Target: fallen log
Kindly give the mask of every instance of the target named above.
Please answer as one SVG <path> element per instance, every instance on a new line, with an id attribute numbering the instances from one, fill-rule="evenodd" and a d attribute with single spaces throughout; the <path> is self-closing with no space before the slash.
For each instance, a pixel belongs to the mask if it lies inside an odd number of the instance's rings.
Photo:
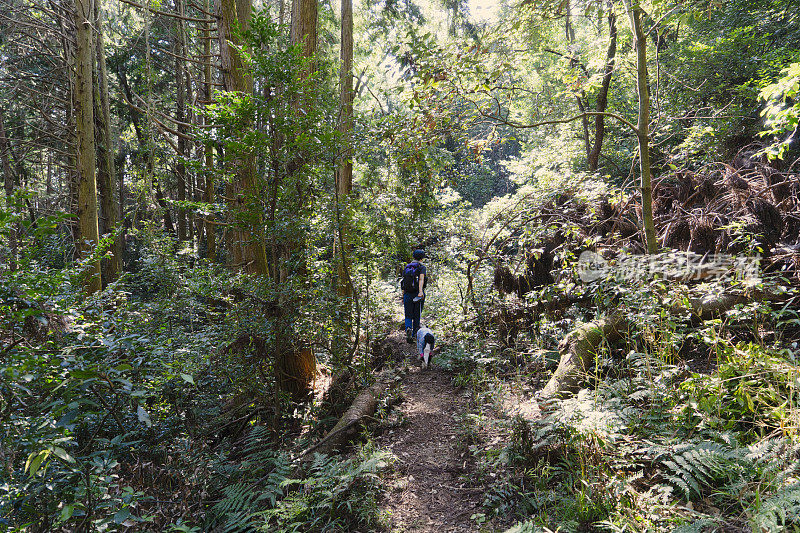
<path id="1" fill-rule="evenodd" d="M 334 427 L 321 441 L 300 453 L 295 460 L 303 458 L 314 452 L 329 455 L 343 445 L 355 432 L 359 424 L 366 418 L 371 416 L 377 409 L 379 399 L 389 386 L 389 379 L 384 376 L 379 378 L 373 385 L 360 393 Z"/>
<path id="2" fill-rule="evenodd" d="M 556 398 L 567 392 L 574 392 L 577 388 L 582 376 L 586 374 L 591 367 L 600 344 L 605 340 L 612 342 L 626 337 L 629 323 L 621 314 L 615 314 L 609 317 L 582 325 L 569 333 L 559 344 L 560 361 L 557 369 L 539 395 L 542 400 Z M 754 292 L 750 294 L 721 293 L 702 297 L 693 297 L 688 300 L 689 308 L 679 305 L 670 306 L 669 311 L 673 314 L 685 313 L 688 311 L 693 319 L 702 321 L 719 316 L 739 304 L 761 299 L 776 302 L 785 302 L 794 298 L 794 294 L 773 294 L 761 292 Z"/>
<path id="3" fill-rule="evenodd" d="M 623 337 L 627 324 L 620 314 L 616 314 L 609 317 L 581 325 L 566 336 L 559 345 L 559 351 L 561 355 L 558 367 L 540 394 L 540 398 L 544 400 L 557 397 L 566 392 L 575 392 L 582 376 L 586 374 L 593 362 L 598 349 L 604 340 L 612 342 Z"/>
<path id="4" fill-rule="evenodd" d="M 774 293 L 757 290 L 745 294 L 737 293 L 730 293 L 708 294 L 701 297 L 693 296 L 688 299 L 688 308 L 681 303 L 671 306 L 670 313 L 675 314 L 690 312 L 692 319 L 702 321 L 720 316 L 737 305 L 757 301 L 776 303 L 784 303 L 791 302 L 796 299 L 797 295 L 791 292 L 781 293 Z"/>

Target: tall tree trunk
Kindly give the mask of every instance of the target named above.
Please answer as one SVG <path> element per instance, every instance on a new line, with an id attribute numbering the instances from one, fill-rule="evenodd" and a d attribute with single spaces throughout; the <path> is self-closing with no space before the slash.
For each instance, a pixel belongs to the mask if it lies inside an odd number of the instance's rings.
<path id="1" fill-rule="evenodd" d="M 5 132 L 3 108 L 0 108 L 0 159 L 2 159 L 6 208 L 8 211 L 12 211 L 14 190 L 14 177 L 10 161 L 11 157 L 10 149 L 10 145 Z M 18 243 L 17 238 L 16 223 L 11 223 L 8 239 L 10 251 L 9 264 L 9 268 L 12 272 L 17 270 Z"/>
<path id="2" fill-rule="evenodd" d="M 317 0 L 292 0 L 292 14 L 290 36 L 290 41 L 292 45 L 297 45 L 302 43 L 302 52 L 305 57 L 309 58 L 313 57 L 316 52 L 317 44 L 317 13 L 318 9 Z"/>
<path id="3" fill-rule="evenodd" d="M 352 0 L 341 0 L 340 98 L 339 119 L 338 129 L 341 137 L 342 147 L 339 164 L 336 175 L 336 184 L 338 199 L 346 205 L 352 189 L 353 161 L 352 133 L 353 125 L 353 23 Z M 352 296 L 351 284 L 347 278 L 347 270 L 345 262 L 349 258 L 350 247 L 348 243 L 349 218 L 348 213 L 340 213 L 339 219 L 339 235 L 335 236 L 339 241 L 340 257 L 338 262 L 337 295 L 347 298 Z"/>
<path id="4" fill-rule="evenodd" d="M 568 44 L 566 57 L 570 58 L 570 66 L 574 71 L 580 66 L 588 79 L 589 74 L 586 68 L 580 62 L 574 51 L 575 32 L 572 24 L 571 13 L 571 5 L 569 0 L 565 0 L 564 4 L 565 12 L 565 38 Z M 589 120 L 585 113 L 588 106 L 588 100 L 584 89 L 581 89 L 580 94 L 576 94 L 575 97 L 579 112 L 583 116 L 581 122 L 585 152 L 588 161 L 592 148 L 589 133 Z"/>
<path id="5" fill-rule="evenodd" d="M 229 207 L 232 217 L 232 224 L 238 227 L 235 231 L 231 231 L 233 254 L 235 266 L 244 268 L 245 272 L 265 276 L 269 274 L 263 238 L 263 222 L 260 189 L 257 182 L 255 153 L 246 147 L 244 153 L 238 154 L 236 177 L 229 190 Z M 220 24 L 219 31 L 220 51 L 226 89 L 233 92 L 239 92 L 248 96 L 252 95 L 253 89 L 252 77 L 240 54 L 235 48 L 242 45 L 234 28 L 238 27 L 241 32 L 249 29 L 252 7 L 249 0 L 220 0 Z M 250 128 L 252 124 L 242 124 L 243 129 Z"/>
<path id="6" fill-rule="evenodd" d="M 135 133 L 140 146 L 139 153 L 144 153 L 145 173 L 150 181 L 154 173 L 155 162 L 153 155 L 153 150 L 150 149 L 151 140 L 150 139 L 151 132 L 149 127 L 147 128 L 142 127 L 140 112 L 132 108 L 131 113 L 131 120 L 133 124 Z M 165 212 L 163 216 L 164 226 L 167 231 L 174 233 L 171 217 L 168 206 L 156 181 L 156 199 L 158 204 Z M 127 72 L 124 63 L 119 63 L 117 71 L 121 88 L 125 97 L 129 102 L 133 102 L 133 94 L 129 85 L 127 77 Z M 124 184 L 121 177 L 120 186 L 120 205 L 124 207 L 123 186 Z M 135 220 L 128 220 L 125 225 L 132 226 L 135 222 Z M 152 181 L 148 184 L 152 187 Z"/>
<path id="7" fill-rule="evenodd" d="M 650 156 L 649 151 L 649 127 L 650 105 L 646 50 L 646 38 L 642 26 L 642 11 L 638 4 L 632 5 L 630 0 L 626 0 L 626 4 L 632 33 L 634 37 L 637 57 L 637 89 L 639 106 L 637 128 L 637 134 L 640 156 L 641 187 L 642 201 L 642 213 L 646 245 L 648 253 L 653 254 L 657 252 L 657 243 L 653 218 Z"/>
<path id="8" fill-rule="evenodd" d="M 311 60 L 300 74 L 304 79 L 311 75 L 316 66 L 313 60 L 317 47 L 317 0 L 292 0 L 292 15 L 290 33 L 290 45 L 299 47 L 303 56 Z M 295 209 L 296 213 L 302 213 L 307 206 L 308 196 L 306 185 L 300 173 L 305 165 L 306 154 L 300 152 L 287 164 L 287 173 L 290 181 L 294 183 L 296 188 Z M 294 239 L 286 246 L 284 262 L 292 261 L 300 265 L 297 271 L 302 274 L 306 272 L 305 247 L 302 239 Z M 304 90 L 292 103 L 293 113 L 299 118 L 306 114 L 314 104 L 310 95 Z M 300 135 L 304 132 L 297 131 L 296 135 Z"/>
<path id="9" fill-rule="evenodd" d="M 176 173 L 178 189 L 178 202 L 185 202 L 187 186 L 185 159 L 187 155 L 185 138 L 186 128 L 181 124 L 186 122 L 186 91 L 184 75 L 185 62 L 182 58 L 186 53 L 183 39 L 184 31 L 182 19 L 176 18 L 175 65 L 176 97 L 176 109 L 177 129 L 179 133 L 177 140 L 177 152 Z M 185 241 L 187 237 L 186 209 L 181 205 L 177 211 L 177 232 L 179 241 Z M 175 10 L 178 15 L 184 16 L 183 1 L 175 0 Z"/>
<path id="10" fill-rule="evenodd" d="M 203 82 L 205 94 L 205 105 L 211 105 L 212 87 L 211 44 L 211 32 L 209 23 L 204 21 L 202 34 L 204 59 L 203 70 Z M 213 204 L 215 197 L 215 186 L 213 170 L 214 166 L 213 147 L 209 142 L 204 149 L 204 171 L 205 181 L 203 201 L 209 204 Z M 213 216 L 210 212 L 205 216 L 204 221 L 207 252 L 206 257 L 212 261 L 216 260 L 216 237 Z M 206 12 L 210 12 L 210 0 L 205 0 L 204 5 Z M 207 119 L 204 114 L 203 123 L 207 123 Z"/>
<path id="11" fill-rule="evenodd" d="M 311 386 L 316 370 L 316 364 L 313 352 L 310 348 L 302 348 L 293 343 L 292 320 L 297 311 L 288 312 L 289 303 L 284 301 L 282 305 L 286 312 L 276 320 L 275 367 L 275 378 L 279 389 L 290 394 L 296 399 L 306 399 L 311 391 Z M 312 58 L 316 52 L 317 34 L 317 0 L 293 0 L 290 39 L 291 45 L 300 45 L 303 55 L 308 58 Z M 302 253 L 302 236 L 287 246 L 281 259 L 282 266 L 290 264 L 290 254 Z M 299 154 L 289 165 L 289 172 L 299 172 L 303 165 L 303 155 Z M 294 102 L 295 112 L 301 114 L 304 107 L 309 106 L 311 101 L 301 98 Z M 297 213 L 302 212 L 305 194 L 303 190 L 298 190 Z M 303 259 L 299 268 L 293 273 L 303 275 L 305 272 Z M 305 72 L 301 75 L 307 76 L 311 72 Z M 297 182 L 302 183 L 296 175 Z"/>
<path id="12" fill-rule="evenodd" d="M 589 136 L 589 123 L 588 116 L 585 115 L 587 106 L 584 102 L 584 100 L 588 100 L 584 91 L 582 89 L 580 94 L 575 96 L 580 114 L 584 115 L 581 120 L 584 144 L 587 160 L 589 159 L 592 148 Z"/>
<path id="13" fill-rule="evenodd" d="M 95 123 L 97 127 L 97 152 L 99 160 L 97 179 L 97 183 L 100 193 L 101 209 L 104 219 L 103 234 L 118 231 L 119 215 L 119 207 L 115 193 L 116 175 L 111 127 L 110 103 L 102 24 L 102 12 L 100 8 L 100 0 L 94 0 L 95 25 L 97 34 L 95 50 L 98 82 L 95 86 Z M 122 270 L 122 253 L 123 241 L 121 233 L 117 233 L 110 248 L 111 257 L 103 263 L 105 279 L 109 282 L 115 281 Z"/>
<path id="14" fill-rule="evenodd" d="M 51 151 L 47 151 L 47 161 L 46 166 L 47 170 L 46 185 L 46 193 L 47 201 L 44 206 L 45 210 L 49 210 L 50 205 L 50 201 L 55 192 L 53 185 L 53 155 Z"/>
<path id="15" fill-rule="evenodd" d="M 76 120 L 76 149 L 78 188 L 78 199 L 77 212 L 79 232 L 78 247 L 82 260 L 92 254 L 99 242 L 96 173 L 95 175 L 96 153 L 94 132 L 93 77 L 93 42 L 92 13 L 89 0 L 75 0 L 76 53 L 75 68 L 75 89 L 74 100 Z M 88 262 L 85 272 L 85 284 L 87 292 L 94 293 L 101 289 L 100 261 Z"/>
<path id="16" fill-rule="evenodd" d="M 565 0 L 563 4 L 565 11 L 565 37 L 568 42 L 573 43 L 575 40 L 575 33 L 574 28 L 572 23 L 571 10 L 571 5 L 570 0 Z"/>
<path id="17" fill-rule="evenodd" d="M 174 235 L 176 234 L 174 222 L 173 222 L 170 209 L 160 185 L 160 181 L 155 181 L 155 194 L 156 200 L 160 207 L 162 208 L 164 225 L 165 230 Z"/>
<path id="18" fill-rule="evenodd" d="M 604 69 L 602 83 L 597 98 L 595 112 L 602 113 L 606 111 L 608 103 L 608 95 L 614 69 L 617 43 L 617 38 L 616 15 L 614 11 L 612 0 L 608 0 L 608 10 L 609 42 Z M 602 114 L 595 115 L 595 136 L 593 145 L 588 157 L 587 164 L 589 172 L 593 172 L 597 170 L 599 166 L 599 158 L 601 153 L 605 130 L 605 118 Z"/>
<path id="19" fill-rule="evenodd" d="M 68 132 L 76 131 L 76 83 L 77 79 L 76 70 L 77 69 L 75 48 L 76 44 L 74 29 L 67 24 L 67 19 L 73 17 L 73 23 L 75 19 L 71 12 L 69 6 L 59 6 L 59 11 L 64 15 L 58 17 L 64 61 L 66 68 L 66 72 L 71 73 L 68 78 L 71 105 L 66 105 L 66 125 Z M 77 143 L 68 151 L 66 168 L 64 173 L 67 189 L 65 201 L 65 211 L 74 214 L 78 214 L 78 189 L 79 183 L 77 155 Z M 80 256 L 80 226 L 78 221 L 71 221 L 69 227 L 74 245 L 73 260 L 78 260 Z"/>
<path id="20" fill-rule="evenodd" d="M 127 158 L 127 151 L 121 150 L 116 153 L 114 167 L 118 177 L 117 185 L 118 201 L 120 220 L 122 224 L 122 231 L 120 235 L 121 245 L 122 250 L 124 253 L 125 245 L 125 231 L 130 228 L 130 222 L 125 215 L 125 190 L 124 181 Z"/>

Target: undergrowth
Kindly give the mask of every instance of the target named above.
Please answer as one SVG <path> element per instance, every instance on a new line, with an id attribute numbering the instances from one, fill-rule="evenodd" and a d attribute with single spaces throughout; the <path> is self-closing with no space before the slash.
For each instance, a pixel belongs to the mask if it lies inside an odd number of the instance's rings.
<path id="1" fill-rule="evenodd" d="M 317 422 L 315 409 L 293 403 L 274 392 L 272 361 L 260 346 L 270 338 L 271 328 L 258 306 L 269 297 L 271 288 L 254 286 L 222 266 L 201 262 L 190 267 L 183 256 L 175 254 L 171 238 L 155 238 L 132 245 L 130 273 L 95 296 L 87 299 L 70 281 L 82 267 L 54 270 L 26 256 L 25 268 L 3 277 L 0 298 L 0 531 L 40 533 L 63 531 L 329 531 L 379 527 L 381 518 L 376 501 L 381 496 L 377 475 L 392 459 L 381 451 L 367 446 L 351 456 L 317 457 L 309 464 L 292 462 L 291 454 L 305 445 Z M 334 350 L 322 344 L 318 356 L 323 364 L 334 358 Z M 315 301 L 319 315 L 329 317 L 324 299 Z M 362 381 L 364 361 L 352 365 Z"/>
<path id="2" fill-rule="evenodd" d="M 687 314 L 663 312 L 666 304 L 676 309 L 689 297 L 684 285 L 658 280 L 637 287 L 607 279 L 594 296 L 596 306 L 622 311 L 630 324 L 625 344 L 602 343 L 577 395 L 540 405 L 544 410 L 540 420 L 516 418 L 505 421 L 506 446 L 500 453 L 484 446 L 470 447 L 478 467 L 491 471 L 484 503 L 485 516 L 512 524 L 508 532 L 655 531 L 800 531 L 800 425 L 800 371 L 795 350 L 781 329 L 794 316 L 788 306 L 772 309 L 768 303 L 752 302 L 735 307 L 720 317 L 698 324 Z M 520 333 L 514 346 L 504 348 L 502 333 L 476 342 L 458 342 L 443 364 L 454 371 L 454 383 L 472 390 L 475 411 L 491 407 L 500 413 L 502 390 L 520 390 L 520 375 L 532 383 L 543 383 L 554 366 L 545 358 L 554 345 L 552 338 L 580 322 L 580 316 L 544 318 L 526 335 Z M 709 293 L 729 289 L 713 284 L 699 284 L 691 290 Z M 527 354 L 539 354 L 546 359 L 533 360 Z M 480 419 L 472 417 L 469 425 L 481 424 Z M 515 365 L 523 370 L 509 372 Z"/>

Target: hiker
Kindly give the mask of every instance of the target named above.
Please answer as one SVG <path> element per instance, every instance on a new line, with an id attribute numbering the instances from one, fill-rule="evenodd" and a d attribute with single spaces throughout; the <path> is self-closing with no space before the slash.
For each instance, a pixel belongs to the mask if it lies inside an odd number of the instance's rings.
<path id="1" fill-rule="evenodd" d="M 425 252 L 421 249 L 415 249 L 412 255 L 413 260 L 405 266 L 401 283 L 401 288 L 403 291 L 403 299 L 405 319 L 406 339 L 407 343 L 412 344 L 415 336 L 420 327 L 420 323 L 421 313 L 424 306 L 424 289 L 427 282 L 427 268 L 420 262 L 425 256 Z"/>
<path id="2" fill-rule="evenodd" d="M 433 333 L 429 328 L 422 326 L 418 331 L 416 336 L 417 340 L 417 349 L 423 368 L 429 368 L 431 358 L 435 343 L 435 338 Z"/>

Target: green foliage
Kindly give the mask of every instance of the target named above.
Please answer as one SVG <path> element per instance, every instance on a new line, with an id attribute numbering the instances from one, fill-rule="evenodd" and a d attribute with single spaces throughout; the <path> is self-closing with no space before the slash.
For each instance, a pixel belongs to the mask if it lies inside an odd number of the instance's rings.
<path id="1" fill-rule="evenodd" d="M 203 285 L 214 287 L 217 294 L 231 279 L 218 270 L 198 268 L 187 272 L 184 263 L 167 252 L 171 243 L 140 238 L 141 270 L 152 273 L 151 286 L 139 285 L 134 275 L 115 284 L 93 298 L 86 298 L 70 284 L 70 271 L 37 267 L 6 274 L 0 301 L 0 338 L 17 341 L 4 347 L 0 375 L 2 431 L 0 437 L 6 467 L 0 473 L 0 515 L 11 528 L 33 527 L 45 531 L 80 529 L 113 531 L 133 527 L 163 527 L 164 517 L 154 518 L 154 500 L 165 500 L 163 478 L 184 487 L 195 487 L 196 456 L 185 454 L 187 433 L 197 432 L 196 420 L 207 416 L 229 385 L 202 376 L 202 356 L 221 344 L 226 335 L 211 319 L 212 315 L 197 299 Z M 199 391 L 201 385 L 209 397 L 205 401 L 191 400 Z M 198 496 L 186 498 L 183 505 L 197 505 Z M 143 521 L 151 526 L 135 526 Z"/>
<path id="2" fill-rule="evenodd" d="M 690 5 L 679 6 L 664 20 L 662 50 L 659 56 L 661 68 L 670 74 L 662 79 L 660 99 L 672 115 L 681 118 L 658 132 L 673 148 L 674 160 L 692 164 L 703 159 L 710 161 L 731 157 L 744 146 L 756 140 L 760 127 L 758 120 L 758 106 L 759 88 L 775 78 L 788 63 L 796 59 L 798 21 L 788 14 L 785 0 L 760 0 L 756 2 L 744 2 L 740 0 L 725 0 L 700 11 Z M 709 133 L 699 137 L 685 136 L 686 131 L 696 133 L 704 131 Z M 694 87 L 691 91 L 683 90 L 688 86 Z"/>
<path id="3" fill-rule="evenodd" d="M 751 516 L 750 521 L 754 529 L 760 531 L 798 531 L 800 527 L 800 484 L 794 483 L 778 490 L 778 492 L 762 503 L 755 509 L 755 513 Z"/>
<path id="4" fill-rule="evenodd" d="M 14 391 L 5 406 L 3 445 L 14 451 L 8 469 L 3 472 L 3 501 L 8 502 L 1 512 L 12 515 L 14 524 L 30 521 L 48 529 L 48 524 L 62 526 L 82 524 L 103 530 L 121 522 L 145 519 L 133 510 L 142 494 L 120 480 L 120 459 L 153 423 L 143 404 L 145 393 L 135 376 L 142 376 L 148 365 L 140 360 L 122 361 L 110 351 L 111 339 L 103 334 L 103 317 L 90 311 L 94 324 L 78 323 L 80 333 L 69 333 L 67 345 L 61 345 L 62 339 L 51 340 L 42 351 L 20 348 L 10 351 L 2 369 L 3 385 Z"/>
<path id="5" fill-rule="evenodd" d="M 670 487 L 675 489 L 687 499 L 698 502 L 703 500 L 725 510 L 725 516 L 731 516 L 743 512 L 757 531 L 777 531 L 797 524 L 798 512 L 797 486 L 794 480 L 798 469 L 795 457 L 797 446 L 788 444 L 780 439 L 763 441 L 748 447 L 742 447 L 726 442 L 691 442 L 647 449 L 646 454 L 654 453 L 653 461 Z M 689 524 L 682 530 L 695 530 L 708 522 L 707 517 L 692 523 L 690 529 Z"/>
<path id="6" fill-rule="evenodd" d="M 220 458 L 213 464 L 218 473 L 211 490 L 218 495 L 216 503 L 210 508 L 203 530 L 211 529 L 228 532 L 251 531 L 320 531 L 347 530 L 378 526 L 380 522 L 376 499 L 381 489 L 377 474 L 391 463 L 391 454 L 367 445 L 353 457 L 346 459 L 316 455 L 310 463 L 303 464 L 293 463 L 288 454 L 277 450 L 272 429 L 263 426 L 253 428 L 248 435 L 236 461 Z M 295 478 L 300 473 L 304 473 L 302 478 Z"/>
<path id="7" fill-rule="evenodd" d="M 718 344 L 717 357 L 720 365 L 718 371 L 708 376 L 697 375 L 686 380 L 680 388 L 685 392 L 687 401 L 683 411 L 687 423 L 698 424 L 699 427 L 727 431 L 734 429 L 751 433 L 752 437 L 765 436 L 776 430 L 790 436 L 796 436 L 798 430 L 796 417 L 798 410 L 797 378 L 800 372 L 796 365 L 753 344 L 734 346 L 727 344 Z"/>
<path id="8" fill-rule="evenodd" d="M 796 137 L 798 125 L 800 124 L 800 102 L 797 97 L 800 89 L 800 63 L 793 63 L 781 72 L 782 77 L 775 82 L 764 87 L 759 94 L 760 99 L 766 103 L 766 107 L 761 113 L 765 120 L 765 130 L 760 135 L 765 136 L 772 136 L 779 139 L 768 146 L 766 152 L 770 159 L 782 159 L 792 143 L 797 141 Z"/>
<path id="9" fill-rule="evenodd" d="M 711 442 L 689 443 L 658 450 L 653 460 L 659 467 L 667 481 L 681 492 L 687 500 L 704 497 L 704 490 L 718 490 L 725 491 L 730 485 L 739 481 L 744 469 L 741 457 L 737 454 L 738 450 L 732 450 L 726 446 Z"/>
<path id="10" fill-rule="evenodd" d="M 242 51 L 259 88 L 250 95 L 216 92 L 213 104 L 197 110 L 211 125 L 193 132 L 221 156 L 219 168 L 190 167 L 218 179 L 218 203 L 163 201 L 167 208 L 214 214 L 226 236 L 243 228 L 271 247 L 271 266 L 287 271 L 280 283 L 233 275 L 224 266 L 195 259 L 195 249 L 160 230 L 163 208 L 151 202 L 155 182 L 168 197 L 176 184 L 168 141 L 154 136 L 149 118 L 136 147 L 131 107 L 122 104 L 118 114 L 126 190 L 135 192 L 125 277 L 89 299 L 77 287 L 82 261 L 74 262 L 67 216 L 31 218 L 34 195 L 15 192 L 0 212 L 0 257 L 10 257 L 12 228 L 18 237 L 18 270 L 0 266 L 0 527 L 13 530 L 364 531 L 382 528 L 380 475 L 392 458 L 371 444 L 349 457 L 316 457 L 301 468 L 290 455 L 320 429 L 315 410 L 291 404 L 274 391 L 276 321 L 270 310 L 280 301 L 291 337 L 314 345 L 321 362 L 371 372 L 365 350 L 346 362 L 351 337 L 371 343 L 391 328 L 397 306 L 393 273 L 418 243 L 427 243 L 434 283 L 425 313 L 446 346 L 435 362 L 471 395 L 470 412 L 461 414 L 460 443 L 477 463 L 476 479 L 485 483 L 484 506 L 470 518 L 476 526 L 521 519 L 511 531 L 685 531 L 735 525 L 770 531 L 800 528 L 800 489 L 797 484 L 798 372 L 796 356 L 777 334 L 762 342 L 762 330 L 779 316 L 757 302 L 700 326 L 671 312 L 690 289 L 661 279 L 640 283 L 608 278 L 588 287 L 577 283 L 573 257 L 583 248 L 614 246 L 568 222 L 539 225 L 538 215 L 582 204 L 581 220 L 596 221 L 594 206 L 601 197 L 629 198 L 616 184 L 628 177 L 634 137 L 609 120 L 601 176 L 582 174 L 586 143 L 581 121 L 525 129 L 508 126 L 572 116 L 596 100 L 608 39 L 602 3 L 515 6 L 496 29 L 479 34 L 448 1 L 464 39 L 443 38 L 416 3 L 388 1 L 362 6 L 363 21 L 355 127 L 355 189 L 348 199 L 333 194 L 333 171 L 346 144 L 336 130 L 334 15 L 323 5 L 320 54 L 306 59 L 265 11 L 256 13 Z M 700 6 L 663 1 L 648 5 L 656 161 L 691 167 L 732 154 L 756 137 L 760 96 L 771 156 L 790 157 L 798 122 L 798 19 L 789 0 L 724 0 Z M 542 385 L 557 343 L 576 323 L 610 309 L 620 310 L 633 326 L 625 347 L 603 345 L 577 396 L 547 404 L 541 421 L 493 419 L 511 379 L 520 397 Z M 593 305 L 557 312 L 520 327 L 515 345 L 498 343 L 488 312 L 511 302 L 492 293 L 491 269 L 499 263 L 519 269 L 556 233 L 569 238 L 556 252 L 556 283 L 512 302 L 522 306 L 566 296 L 594 295 Z M 156 108 L 174 104 L 172 68 L 164 68 L 161 46 L 175 42 L 168 24 L 149 25 L 156 55 L 121 34 L 140 35 L 140 15 L 128 11 L 112 24 L 117 54 L 108 63 Z M 33 188 L 43 186 L 41 150 L 11 94 L 1 104 L 11 103 L 12 153 L 17 174 Z M 622 31 L 608 109 L 633 116 L 632 45 Z M 339 232 L 343 228 L 363 317 L 358 325 L 334 293 Z M 240 163 L 251 156 L 255 162 L 254 189 L 228 195 Z M 782 334 L 794 342 L 792 310 L 786 309 Z M 708 360 L 702 373 L 691 373 L 685 361 Z M 566 5 L 575 37 L 563 39 Z M 693 288 L 714 294 L 729 286 L 700 284 Z M 487 429 L 508 445 L 484 442 Z M 106 254 L 108 238 L 89 259 Z"/>
<path id="11" fill-rule="evenodd" d="M 289 457 L 284 453 L 275 450 L 272 432 L 267 428 L 262 426 L 253 428 L 248 435 L 241 453 L 242 459 L 234 464 L 223 460 L 216 465 L 220 475 L 215 481 L 216 489 L 219 493 L 219 499 L 210 509 L 204 529 L 213 528 L 223 531 L 251 531 L 263 522 L 261 515 L 265 509 L 275 506 L 277 501 L 285 496 L 284 481 L 291 476 L 292 468 Z"/>
<path id="12" fill-rule="evenodd" d="M 355 458 L 344 460 L 316 455 L 307 470 L 308 475 L 301 479 L 286 479 L 281 485 L 289 489 L 289 495 L 263 514 L 266 524 L 261 528 L 266 531 L 290 532 L 348 530 L 377 527 L 380 523 L 376 497 L 379 484 L 377 473 L 388 466 L 391 456 L 388 452 L 366 446 Z"/>

